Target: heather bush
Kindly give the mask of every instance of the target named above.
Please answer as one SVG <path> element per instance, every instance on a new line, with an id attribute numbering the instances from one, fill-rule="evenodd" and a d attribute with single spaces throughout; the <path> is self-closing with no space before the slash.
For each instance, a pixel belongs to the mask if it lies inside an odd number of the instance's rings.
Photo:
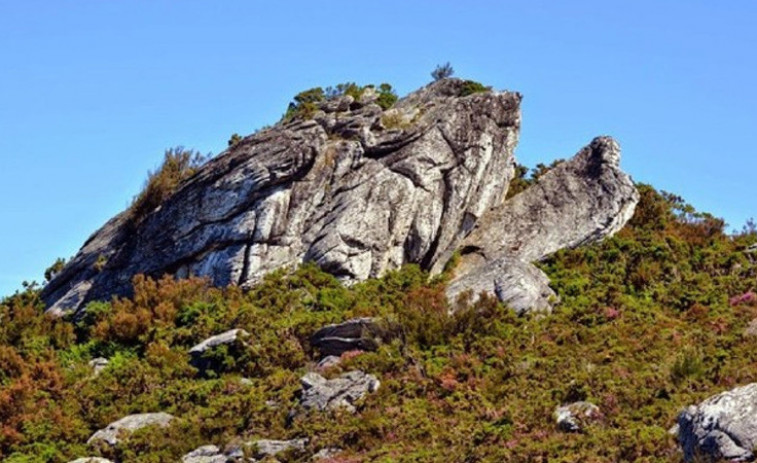
<path id="1" fill-rule="evenodd" d="M 178 188 L 183 181 L 194 175 L 198 168 L 208 160 L 209 155 L 204 155 L 192 150 L 186 150 L 182 146 L 165 150 L 163 162 L 157 170 L 149 172 L 147 180 L 143 189 L 135 198 L 130 208 L 131 219 L 136 222 L 143 220 L 146 216 L 166 201 Z"/>
<path id="2" fill-rule="evenodd" d="M 443 79 L 452 77 L 454 74 L 454 70 L 450 63 L 448 62 L 442 65 L 437 65 L 435 69 L 430 73 L 435 82 Z"/>
<path id="3" fill-rule="evenodd" d="M 588 461 L 680 461 L 675 438 L 667 433 L 681 408 L 722 390 L 757 380 L 757 352 L 744 331 L 757 314 L 754 292 L 757 266 L 748 250 L 757 240 L 753 232 L 726 235 L 721 220 L 699 213 L 677 197 L 640 184 L 641 202 L 628 226 L 602 243 L 560 252 L 541 263 L 562 301 L 548 317 L 519 316 L 491 297 L 463 298 L 451 305 L 444 296 L 445 283 L 455 268 L 452 263 L 444 276 L 432 278 L 415 265 L 348 287 L 311 264 L 272 273 L 250 290 L 211 287 L 206 280 L 134 277 L 134 296 L 90 303 L 83 317 L 57 320 L 46 316 L 35 285 L 0 302 L 0 460 L 18 462 L 64 462 L 98 452 L 85 442 L 95 430 L 130 413 L 165 411 L 178 417 L 168 428 L 142 429 L 102 455 L 130 462 L 176 462 L 185 453 L 203 444 L 223 445 L 259 438 L 310 438 L 305 455 L 281 455 L 281 462 L 304 462 L 319 449 L 333 446 L 344 450 L 330 461 Z M 317 361 L 308 337 L 321 326 L 360 316 L 378 316 L 394 338 L 374 352 L 344 354 L 340 364 L 323 373 L 329 377 L 358 368 L 379 376 L 381 388 L 358 402 L 356 415 L 337 411 L 288 414 L 297 407 L 300 377 Z M 241 352 L 221 348 L 210 355 L 224 368 L 203 377 L 190 363 L 189 349 L 204 338 L 236 327 L 250 332 L 250 340 Z M 580 398 L 599 405 L 604 418 L 578 435 L 558 431 L 552 416 L 555 406 Z M 87 362 L 100 355 L 109 359 L 108 366 L 95 376 Z"/>

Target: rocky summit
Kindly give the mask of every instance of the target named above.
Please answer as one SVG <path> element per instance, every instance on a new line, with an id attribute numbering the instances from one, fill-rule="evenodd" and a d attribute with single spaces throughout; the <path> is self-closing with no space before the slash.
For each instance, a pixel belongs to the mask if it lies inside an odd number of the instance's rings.
<path id="1" fill-rule="evenodd" d="M 531 264 L 563 248 L 594 242 L 619 230 L 632 215 L 639 196 L 630 178 L 619 169 L 620 146 L 610 137 L 598 137 L 571 159 L 556 166 L 526 190 L 506 200 L 515 172 L 514 151 L 519 137 L 521 95 L 515 92 L 471 91 L 468 80 L 442 79 L 414 92 L 386 110 L 378 104 L 376 91 L 364 91 L 358 96 L 342 95 L 321 101 L 307 117 L 294 117 L 244 138 L 201 167 L 166 200 L 137 219 L 131 209 L 114 217 L 88 239 L 76 256 L 45 286 L 42 296 L 53 314 L 79 311 L 88 301 L 130 294 L 133 275 L 208 276 L 215 285 L 251 286 L 270 271 L 311 261 L 347 283 L 378 277 L 405 264 L 416 264 L 436 275 L 456 253 L 462 255 L 447 294 L 452 298 L 467 290 L 492 293 L 518 311 L 549 310 L 554 299 L 547 277 Z"/>

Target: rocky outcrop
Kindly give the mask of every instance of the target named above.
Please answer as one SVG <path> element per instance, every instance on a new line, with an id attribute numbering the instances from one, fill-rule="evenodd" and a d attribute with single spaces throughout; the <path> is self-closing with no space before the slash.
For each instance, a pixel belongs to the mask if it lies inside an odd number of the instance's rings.
<path id="1" fill-rule="evenodd" d="M 696 461 L 700 457 L 705 457 L 711 460 L 750 461 L 755 459 L 754 449 L 757 448 L 757 382 L 712 396 L 699 404 L 690 406 L 678 416 L 678 437 L 686 461 Z"/>
<path id="2" fill-rule="evenodd" d="M 201 168 L 166 201 L 137 221 L 129 210 L 113 218 L 88 239 L 80 251 L 44 289 L 42 296 L 54 314 L 77 310 L 90 300 L 130 294 L 133 274 L 208 276 L 215 285 L 252 285 L 269 271 L 310 260 L 346 282 L 363 280 L 413 262 L 437 274 L 455 251 L 463 248 L 463 266 L 450 292 L 453 296 L 466 287 L 494 292 L 507 302 L 525 307 L 533 303 L 541 307 L 551 294 L 542 275 L 527 265 L 562 247 L 582 244 L 612 233 L 625 223 L 633 210 L 637 195 L 628 177 L 619 171 L 617 143 L 608 138 L 597 139 L 574 159 L 555 169 L 535 186 L 502 204 L 514 173 L 514 151 L 520 128 L 519 93 L 487 91 L 468 95 L 464 81 L 445 78 L 415 92 L 384 112 L 375 102 L 375 92 L 366 92 L 359 98 L 345 96 L 323 102 L 310 120 L 293 119 L 245 138 Z M 470 266 L 479 260 L 485 265 L 477 271 Z"/>
<path id="3" fill-rule="evenodd" d="M 571 159 L 561 163 L 539 178 L 536 184 L 511 198 L 487 214 L 461 244 L 461 260 L 447 294 L 452 298 L 469 289 L 476 295 L 482 291 L 493 294 L 519 312 L 530 310 L 549 310 L 555 295 L 548 285 L 548 278 L 530 263 L 540 260 L 561 249 L 574 247 L 597 241 L 618 231 L 632 216 L 639 198 L 638 192 L 630 178 L 619 169 L 620 147 L 611 137 L 598 137 Z"/>
<path id="4" fill-rule="evenodd" d="M 313 347 L 317 348 L 324 357 L 341 355 L 345 352 L 354 350 L 375 351 L 388 334 L 379 325 L 375 319 L 367 317 L 348 320 L 338 324 L 327 325 L 315 332 L 311 337 L 310 342 Z"/>
<path id="5" fill-rule="evenodd" d="M 182 457 L 182 463 L 215 463 L 238 462 L 254 462 L 285 452 L 303 453 L 309 440 L 305 438 L 298 439 L 284 440 L 279 440 L 261 439 L 231 446 L 224 451 L 213 445 L 206 445 L 198 448 L 187 454 Z M 252 454 L 252 459 L 245 458 L 245 453 Z M 246 448 L 251 450 L 245 452 Z"/>
<path id="6" fill-rule="evenodd" d="M 599 422 L 604 417 L 598 407 L 590 402 L 583 401 L 579 401 L 560 406 L 556 408 L 553 415 L 559 429 L 565 432 L 583 432 L 588 424 Z"/>
<path id="7" fill-rule="evenodd" d="M 114 447 L 124 435 L 145 427 L 154 425 L 163 427 L 167 426 L 172 421 L 174 417 L 168 413 L 160 412 L 158 413 L 147 413 L 130 415 L 111 423 L 105 428 L 99 430 L 92 435 L 86 443 L 95 444 L 102 442 Z"/>
<path id="8" fill-rule="evenodd" d="M 341 408 L 351 412 L 356 412 L 355 403 L 369 393 L 375 392 L 380 387 L 380 381 L 374 376 L 358 370 L 345 373 L 336 378 L 328 380 L 315 372 L 308 373 L 300 380 L 303 388 L 301 400 L 301 405 L 306 409 L 312 409 L 321 411 L 337 409 Z"/>
<path id="9" fill-rule="evenodd" d="M 83 458 L 79 458 L 75 460 L 70 461 L 69 463 L 113 463 L 112 461 L 104 458 L 96 457 L 85 457 Z"/>

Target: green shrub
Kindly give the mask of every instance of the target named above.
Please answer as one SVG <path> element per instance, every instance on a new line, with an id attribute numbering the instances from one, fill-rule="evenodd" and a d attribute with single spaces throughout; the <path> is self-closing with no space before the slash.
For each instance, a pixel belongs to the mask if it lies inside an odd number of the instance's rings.
<path id="1" fill-rule="evenodd" d="M 435 82 L 443 79 L 452 77 L 454 74 L 454 70 L 450 63 L 448 62 L 442 65 L 437 65 L 435 69 L 432 71 L 431 75 Z"/>
<path id="2" fill-rule="evenodd" d="M 465 80 L 462 85 L 460 95 L 464 97 L 472 94 L 491 91 L 491 87 L 484 86 L 484 85 L 478 82 L 470 80 Z"/>
<path id="3" fill-rule="evenodd" d="M 240 142 L 242 141 L 242 137 L 237 133 L 233 133 L 235 134 L 232 134 L 227 143 L 228 147 L 232 147 L 236 145 Z"/>
<path id="4" fill-rule="evenodd" d="M 49 267 L 45 270 L 44 275 L 45 281 L 48 282 L 52 280 L 64 267 L 67 261 L 66 259 L 61 258 L 57 258 L 55 262 Z"/>
<path id="5" fill-rule="evenodd" d="M 376 102 L 382 109 L 386 110 L 390 108 L 395 104 L 398 99 L 397 95 L 390 84 L 386 83 L 379 84 L 379 94 L 378 98 Z"/>
<path id="6" fill-rule="evenodd" d="M 183 181 L 194 175 L 197 171 L 208 159 L 210 155 L 204 155 L 192 150 L 187 150 L 181 147 L 165 150 L 163 162 L 157 170 L 150 172 L 144 188 L 135 198 L 129 210 L 132 222 L 138 223 L 154 210 L 165 202 L 178 188 Z"/>
<path id="7" fill-rule="evenodd" d="M 325 88 L 317 87 L 304 91 L 296 95 L 290 103 L 282 121 L 289 121 L 297 119 L 311 119 L 318 110 L 319 103 L 344 96 L 351 96 L 355 101 L 359 101 L 367 88 L 375 88 L 374 85 L 361 86 L 353 82 L 346 82 L 331 86 Z M 395 104 L 398 98 L 391 85 L 386 83 L 383 83 L 378 86 L 378 96 L 375 102 L 384 109 L 388 109 Z"/>
<path id="8" fill-rule="evenodd" d="M 308 119 L 312 118 L 318 108 L 317 103 L 326 100 L 326 95 L 321 87 L 315 87 L 297 94 L 293 99 L 294 101 L 290 103 L 283 118 L 284 121 L 289 121 L 295 119 Z"/>

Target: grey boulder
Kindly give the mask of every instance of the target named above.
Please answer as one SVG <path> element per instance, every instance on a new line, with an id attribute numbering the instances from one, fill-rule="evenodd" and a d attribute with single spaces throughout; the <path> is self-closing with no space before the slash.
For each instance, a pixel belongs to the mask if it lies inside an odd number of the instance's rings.
<path id="1" fill-rule="evenodd" d="M 358 370 L 345 373 L 334 379 L 327 379 L 317 373 L 311 372 L 301 378 L 301 383 L 303 388 L 300 403 L 304 408 L 322 411 L 340 409 L 344 409 L 350 412 L 356 412 L 355 403 L 368 394 L 377 391 L 381 383 L 376 377 Z"/>
<path id="2" fill-rule="evenodd" d="M 308 438 L 297 438 L 299 439 L 282 440 L 260 439 L 233 446 L 223 454 L 227 461 L 251 461 L 255 462 L 268 457 L 272 457 L 283 452 L 292 451 L 298 453 L 304 452 L 308 442 Z M 248 452 L 252 454 L 252 460 L 244 460 L 245 449 L 249 449 Z"/>
<path id="3" fill-rule="evenodd" d="M 181 462 L 184 463 L 227 463 L 227 458 L 217 446 L 213 445 L 205 445 L 194 450 L 183 456 Z"/>
<path id="4" fill-rule="evenodd" d="M 123 435 L 129 434 L 139 429 L 149 426 L 156 426 L 165 427 L 175 418 L 171 415 L 163 412 L 157 413 L 147 413 L 130 415 L 111 423 L 106 427 L 97 431 L 88 439 L 87 443 L 96 443 L 103 442 L 111 446 L 115 446 L 120 440 Z"/>
<path id="5" fill-rule="evenodd" d="M 757 445 L 757 382 L 712 396 L 698 405 L 691 405 L 678 416 L 678 437 L 686 462 L 695 461 L 702 457 L 712 460 L 751 461 L 755 459 L 754 449 Z"/>
<path id="6" fill-rule="evenodd" d="M 75 460 L 73 460 L 67 463 L 113 463 L 111 460 L 99 457 L 85 457 L 83 458 L 79 458 Z"/>
<path id="7" fill-rule="evenodd" d="M 583 401 L 578 401 L 557 407 L 554 412 L 554 417 L 559 429 L 566 432 L 583 432 L 588 424 L 599 422 L 603 416 L 599 408 L 595 405 L 589 402 Z"/>
<path id="8" fill-rule="evenodd" d="M 253 453 L 256 458 L 262 458 L 266 456 L 274 456 L 277 454 L 288 451 L 304 452 L 304 451 L 309 439 L 303 438 L 298 439 L 284 440 L 276 440 L 262 439 L 251 442 L 248 444 L 255 449 Z"/>
<path id="9" fill-rule="evenodd" d="M 94 377 L 98 375 L 107 367 L 109 363 L 108 359 L 101 357 L 93 359 L 88 363 L 93 370 Z"/>
<path id="10" fill-rule="evenodd" d="M 381 343 L 387 334 L 378 324 L 376 319 L 365 317 L 348 320 L 342 323 L 328 325 L 315 332 L 311 337 L 310 342 L 312 346 L 317 348 L 323 356 L 339 356 L 345 352 L 353 350 L 375 351 Z"/>

